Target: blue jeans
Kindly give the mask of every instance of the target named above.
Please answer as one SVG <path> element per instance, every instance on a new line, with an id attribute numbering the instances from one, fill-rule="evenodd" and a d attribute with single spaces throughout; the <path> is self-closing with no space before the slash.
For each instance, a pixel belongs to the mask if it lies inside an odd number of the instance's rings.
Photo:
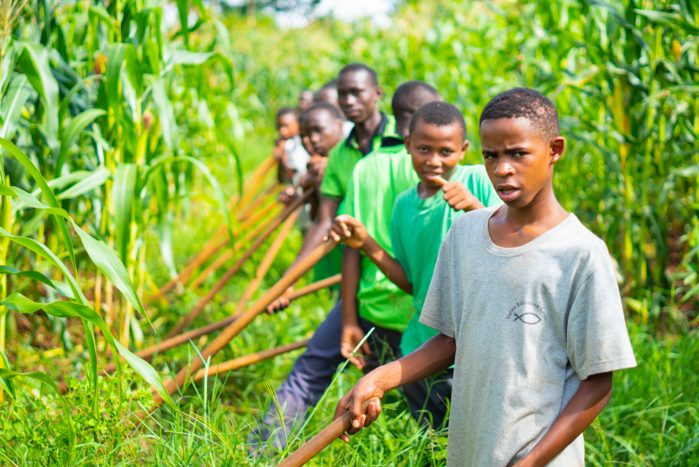
<path id="1" fill-rule="evenodd" d="M 310 407 L 319 402 L 324 392 L 330 385 L 338 366 L 345 361 L 340 349 L 342 329 L 342 303 L 339 299 L 324 321 L 316 330 L 305 351 L 296 361 L 286 380 L 276 391 L 279 404 L 283 412 L 286 435 L 290 436 L 295 426 L 302 424 Z M 367 333 L 372 327 L 377 328 L 368 340 L 372 353 L 365 357 L 365 373 L 400 356 L 400 332 L 379 327 L 360 317 L 359 325 Z M 248 442 L 254 452 L 268 442 L 277 449 L 283 449 L 287 444 L 274 403 L 270 404 L 264 417 L 263 426 L 251 432 Z M 269 440 L 274 434 L 274 440 Z"/>

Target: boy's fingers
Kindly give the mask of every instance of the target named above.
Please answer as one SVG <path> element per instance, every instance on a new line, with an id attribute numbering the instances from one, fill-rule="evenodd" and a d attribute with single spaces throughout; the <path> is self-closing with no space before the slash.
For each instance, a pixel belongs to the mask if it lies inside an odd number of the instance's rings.
<path id="1" fill-rule="evenodd" d="M 348 435 L 345 433 L 344 433 L 340 435 L 340 439 L 345 442 L 348 443 L 349 443 L 350 440 Z"/>
<path id="2" fill-rule="evenodd" d="M 443 187 L 447 185 L 448 183 L 446 180 L 439 176 L 435 176 L 433 180 L 438 184 Z"/>
<path id="3" fill-rule="evenodd" d="M 367 418 L 364 426 L 366 427 L 370 426 L 373 422 L 377 420 L 382 411 L 380 399 L 373 399 L 369 405 L 367 412 Z"/>

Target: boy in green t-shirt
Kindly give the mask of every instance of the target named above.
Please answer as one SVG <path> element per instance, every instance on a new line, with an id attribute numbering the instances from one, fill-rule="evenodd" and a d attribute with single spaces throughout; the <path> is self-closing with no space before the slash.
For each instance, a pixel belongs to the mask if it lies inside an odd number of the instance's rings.
<path id="1" fill-rule="evenodd" d="M 348 216 L 336 217 L 334 231 L 354 248 L 358 248 L 404 291 L 413 295 L 413 303 L 416 313 L 407 325 L 401 341 L 401 354 L 409 354 L 437 333 L 420 323 L 419 319 L 441 243 L 453 221 L 466 211 L 502 204 L 481 165 L 467 166 L 459 165 L 468 146 L 463 116 L 453 105 L 442 102 L 432 102 L 421 107 L 415 115 L 405 146 L 410 153 L 407 159 L 414 175 L 420 182 L 399 196 L 392 211 L 390 226 L 391 250 L 359 219 Z M 448 407 L 446 401 L 451 395 L 452 369 L 429 381 L 421 381 L 404 387 L 403 390 L 415 418 L 436 428 L 443 425 Z M 346 238 L 346 232 L 352 232 L 352 238 Z"/>
<path id="2" fill-rule="evenodd" d="M 455 366 L 447 458 L 447 467 L 503 466 L 508 467 L 585 467 L 584 433 L 612 396 L 613 372 L 636 366 L 612 261 L 605 243 L 585 227 L 575 215 L 567 212 L 556 199 L 552 181 L 555 165 L 563 156 L 567 142 L 560 134 L 557 110 L 552 102 L 536 90 L 518 87 L 495 96 L 485 107 L 479 121 L 482 152 L 488 176 L 505 205 L 468 212 L 454 222 L 441 247 L 419 321 L 440 332 L 409 355 L 381 367 L 361 379 L 337 404 L 336 418 L 349 411 L 351 434 L 374 422 L 381 412 L 380 400 L 387 391 L 420 380 Z M 361 405 L 369 401 L 365 414 Z"/>
<path id="3" fill-rule="evenodd" d="M 390 234 L 390 218 L 396 198 L 404 191 L 416 186 L 420 180 L 412 167 L 411 159 L 405 147 L 404 139 L 408 134 L 410 118 L 423 104 L 443 100 L 437 90 L 422 81 L 410 81 L 397 88 L 392 99 L 392 109 L 396 119 L 396 132 L 400 137 L 383 137 L 382 147 L 366 156 L 355 165 L 348 185 L 344 206 L 344 213 L 360 220 L 365 224 L 370 235 L 376 239 L 382 247 L 392 254 Z M 345 249 L 342 264 L 343 279 L 341 288 L 343 308 L 343 329 L 341 343 L 342 354 L 361 368 L 365 368 L 364 356 L 370 359 L 367 371 L 379 364 L 379 360 L 387 361 L 400 355 L 400 336 L 414 312 L 410 296 L 395 286 L 369 259 L 353 249 Z M 382 343 L 378 335 L 372 336 L 364 348 L 364 355 L 358 358 L 352 355 L 352 351 L 370 328 L 376 326 L 391 331 Z"/>

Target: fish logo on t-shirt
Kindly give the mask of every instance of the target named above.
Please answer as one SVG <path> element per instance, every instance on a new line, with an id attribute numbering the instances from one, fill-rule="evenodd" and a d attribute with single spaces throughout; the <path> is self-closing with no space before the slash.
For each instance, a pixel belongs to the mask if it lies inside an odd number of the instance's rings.
<path id="1" fill-rule="evenodd" d="M 505 319 L 515 322 L 520 321 L 525 324 L 530 325 L 536 325 L 543 321 L 547 323 L 547 311 L 539 304 L 529 300 L 523 300 L 518 302 L 508 310 L 507 314 Z"/>
<path id="2" fill-rule="evenodd" d="M 515 317 L 514 322 L 518 320 L 522 321 L 524 324 L 533 325 L 537 324 L 542 320 L 537 314 L 533 313 L 524 313 L 520 315 L 513 313 Z"/>

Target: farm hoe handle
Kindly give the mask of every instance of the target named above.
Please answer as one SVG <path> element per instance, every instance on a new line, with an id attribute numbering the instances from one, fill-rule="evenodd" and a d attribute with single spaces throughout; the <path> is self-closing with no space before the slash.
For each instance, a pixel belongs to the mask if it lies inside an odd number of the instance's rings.
<path id="1" fill-rule="evenodd" d="M 335 420 L 328 426 L 284 460 L 276 466 L 278 467 L 300 467 L 304 465 L 331 443 L 350 428 L 350 414 L 347 412 L 339 418 Z M 362 406 L 362 413 L 366 413 L 369 404 L 371 399 L 364 402 Z"/>

